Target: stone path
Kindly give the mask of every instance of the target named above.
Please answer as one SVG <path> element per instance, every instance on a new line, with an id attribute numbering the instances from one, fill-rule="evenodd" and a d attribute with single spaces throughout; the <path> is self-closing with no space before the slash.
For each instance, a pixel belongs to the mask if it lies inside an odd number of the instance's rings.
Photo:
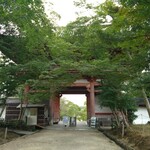
<path id="1" fill-rule="evenodd" d="M 114 142 L 110 140 L 101 133 L 96 130 L 97 129 L 92 129 L 82 124 L 83 125 L 79 125 L 76 127 L 65 127 L 61 124 L 62 125 L 55 125 L 51 127 L 47 127 L 47 128 L 39 132 L 35 133 L 31 135 L 24 136 L 15 140 L 0 146 L 0 150 L 121 150 L 121 148 L 114 143 Z"/>

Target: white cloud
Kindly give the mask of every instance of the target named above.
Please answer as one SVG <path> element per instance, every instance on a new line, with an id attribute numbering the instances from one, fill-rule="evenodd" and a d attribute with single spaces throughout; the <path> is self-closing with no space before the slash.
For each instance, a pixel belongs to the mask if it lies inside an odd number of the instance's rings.
<path id="1" fill-rule="evenodd" d="M 61 26 L 65 26 L 68 23 L 75 20 L 76 19 L 76 15 L 75 12 L 79 10 L 73 5 L 73 0 L 44 0 L 44 2 L 48 2 L 47 3 L 47 4 L 45 4 L 46 11 L 48 14 L 50 10 L 51 12 L 50 8 L 57 12 L 61 17 L 61 19 L 57 21 L 57 24 Z M 49 2 L 53 3 L 53 5 L 49 6 L 51 5 L 48 5 L 48 3 Z"/>
<path id="2" fill-rule="evenodd" d="M 53 10 L 57 12 L 61 17 L 61 19 L 55 22 L 60 26 L 64 26 L 70 22 L 75 20 L 77 16 L 76 13 L 76 12 L 80 12 L 80 9 L 74 6 L 74 1 L 76 0 L 42 0 L 47 3 L 45 3 L 46 12 L 49 13 L 49 10 L 50 12 L 53 7 Z M 106 0 L 87 0 L 88 3 L 99 4 L 97 3 L 102 3 Z M 48 5 L 49 2 L 53 3 L 53 6 Z M 90 12 L 86 13 L 84 14 L 90 14 Z"/>
<path id="3" fill-rule="evenodd" d="M 73 102 L 73 103 L 78 105 L 79 106 L 84 106 L 84 104 L 86 100 L 86 96 L 83 94 L 63 94 L 61 98 L 65 98 L 65 99 L 70 101 Z"/>

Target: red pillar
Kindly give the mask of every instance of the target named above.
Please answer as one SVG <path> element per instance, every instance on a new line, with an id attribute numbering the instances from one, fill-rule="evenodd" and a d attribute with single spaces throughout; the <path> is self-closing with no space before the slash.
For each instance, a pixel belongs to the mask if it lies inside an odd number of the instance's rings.
<path id="1" fill-rule="evenodd" d="M 95 116 L 95 91 L 94 87 L 95 83 L 95 79 L 91 79 L 90 82 L 90 110 L 91 114 L 90 112 L 91 116 L 91 117 Z"/>
<path id="2" fill-rule="evenodd" d="M 88 121 L 91 117 L 91 116 L 90 113 L 91 115 L 90 108 L 90 94 L 86 94 L 87 100 L 87 119 Z"/>
<path id="3" fill-rule="evenodd" d="M 50 115 L 52 123 L 58 123 L 60 119 L 60 98 L 61 97 L 57 96 L 52 99 L 50 99 Z"/>
<path id="4" fill-rule="evenodd" d="M 54 101 L 53 102 L 53 114 L 54 112 L 53 121 L 54 123 L 58 123 L 60 119 L 60 97 L 58 96 L 56 96 Z"/>

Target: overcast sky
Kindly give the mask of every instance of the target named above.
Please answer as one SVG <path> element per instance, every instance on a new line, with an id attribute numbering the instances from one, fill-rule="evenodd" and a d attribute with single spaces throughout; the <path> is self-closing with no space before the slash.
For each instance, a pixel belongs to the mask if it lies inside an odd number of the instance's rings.
<path id="1" fill-rule="evenodd" d="M 47 11 L 47 13 L 50 8 L 51 10 L 50 6 L 51 7 L 61 16 L 61 18 L 58 22 L 57 20 L 57 23 L 59 26 L 64 26 L 68 23 L 75 20 L 77 16 L 76 13 L 77 12 L 81 11 L 81 9 L 77 8 L 74 6 L 74 1 L 76 0 L 42 0 L 48 3 L 45 6 Z M 88 3 L 92 3 L 96 4 L 98 3 L 102 3 L 106 0 L 87 0 Z M 49 2 L 53 3 L 53 6 L 48 5 Z M 90 12 L 86 12 L 86 14 L 90 14 Z"/>
<path id="2" fill-rule="evenodd" d="M 86 100 L 86 96 L 83 94 L 63 94 L 61 98 L 65 98 L 65 99 L 70 101 L 73 102 L 73 103 L 78 105 L 79 106 L 84 106 L 84 104 Z"/>

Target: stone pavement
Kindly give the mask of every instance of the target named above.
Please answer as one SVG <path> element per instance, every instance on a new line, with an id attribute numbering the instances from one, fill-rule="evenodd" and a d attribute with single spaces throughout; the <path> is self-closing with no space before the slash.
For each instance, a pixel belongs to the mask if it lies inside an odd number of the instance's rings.
<path id="1" fill-rule="evenodd" d="M 31 135 L 27 135 L 10 142 L 0 146 L 0 150 L 120 150 L 122 149 L 118 146 L 112 141 L 99 132 L 95 129 L 92 129 L 88 127 L 84 124 L 80 124 L 78 123 L 77 127 L 64 127 L 63 124 L 55 125 L 46 128 L 39 132 L 37 132 Z"/>

